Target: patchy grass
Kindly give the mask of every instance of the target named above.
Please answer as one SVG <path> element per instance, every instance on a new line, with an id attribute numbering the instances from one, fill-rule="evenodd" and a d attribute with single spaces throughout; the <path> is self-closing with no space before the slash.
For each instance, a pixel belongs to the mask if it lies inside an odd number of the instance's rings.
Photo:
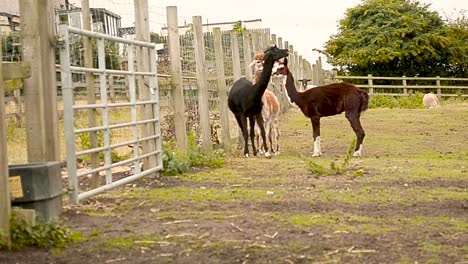
<path id="1" fill-rule="evenodd" d="M 468 138 L 468 111 L 465 105 L 444 106 L 437 109 L 370 109 L 363 114 L 362 123 L 366 133 L 362 157 L 348 159 L 345 174 L 333 173 L 324 177 L 315 175 L 309 172 L 306 160 L 310 159 L 320 164 L 342 163 L 354 134 L 344 115 L 322 118 L 322 158 L 312 158 L 312 131 L 309 120 L 294 108 L 281 117 L 281 155 L 270 159 L 262 157 L 243 158 L 234 150 L 226 156 L 224 167 L 191 171 L 180 175 L 141 181 L 134 187 L 119 188 L 94 198 L 88 204 L 67 210 L 67 218 L 88 238 L 87 242 L 62 251 L 60 256 L 47 256 L 49 261 L 68 263 L 84 257 L 95 262 L 115 261 L 119 263 L 151 262 L 164 263 L 321 263 L 463 263 L 467 257 L 468 202 L 467 193 L 468 141 L 462 139 Z M 15 262 L 23 255 L 16 255 Z"/>

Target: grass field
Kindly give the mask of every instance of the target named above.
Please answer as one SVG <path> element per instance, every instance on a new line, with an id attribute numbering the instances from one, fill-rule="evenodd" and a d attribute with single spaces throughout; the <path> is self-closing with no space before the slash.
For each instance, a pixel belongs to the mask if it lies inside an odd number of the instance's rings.
<path id="1" fill-rule="evenodd" d="M 312 131 L 310 123 L 298 110 L 293 109 L 281 116 L 281 154 L 271 159 L 260 157 L 244 159 L 239 149 L 228 154 L 224 167 L 216 169 L 198 169 L 179 176 L 148 178 L 92 199 L 79 206 L 67 205 L 63 221 L 74 230 L 83 233 L 85 239 L 62 250 L 51 251 L 36 249 L 0 253 L 0 263 L 81 263 L 85 260 L 97 263 L 468 263 L 468 104 L 454 104 L 435 109 L 371 109 L 364 113 L 361 120 L 366 133 L 362 157 L 352 159 L 344 173 L 339 175 L 317 175 L 310 172 L 308 166 L 310 160 L 328 169 L 331 162 L 341 163 L 354 134 L 344 115 L 322 119 L 322 158 L 312 158 Z"/>

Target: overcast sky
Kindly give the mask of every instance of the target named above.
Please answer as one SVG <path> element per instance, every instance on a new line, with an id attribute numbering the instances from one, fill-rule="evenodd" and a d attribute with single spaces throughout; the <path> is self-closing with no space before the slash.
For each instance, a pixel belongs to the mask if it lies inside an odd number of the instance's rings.
<path id="1" fill-rule="evenodd" d="M 255 19 L 262 19 L 263 26 L 270 28 L 271 32 L 289 42 L 299 54 L 312 63 L 316 61 L 319 54 L 311 50 L 315 48 L 322 49 L 324 44 L 332 35 L 337 33 L 338 21 L 342 19 L 346 10 L 355 6 L 361 2 L 360 0 L 284 0 L 280 1 L 272 0 L 268 1 L 262 0 L 240 0 L 232 1 L 210 0 L 149 0 L 151 29 L 158 33 L 160 29 L 166 22 L 166 6 L 177 6 L 180 24 L 192 22 L 192 16 L 202 16 L 203 24 L 207 21 L 211 23 Z M 104 7 L 122 16 L 123 26 L 133 26 L 133 0 L 90 0 L 90 7 Z M 443 17 L 450 16 L 455 16 L 462 10 L 468 10 L 468 0 L 423 0 L 419 2 L 430 4 L 432 9 L 438 11 Z M 329 68 L 324 58 L 322 58 L 325 68 Z"/>

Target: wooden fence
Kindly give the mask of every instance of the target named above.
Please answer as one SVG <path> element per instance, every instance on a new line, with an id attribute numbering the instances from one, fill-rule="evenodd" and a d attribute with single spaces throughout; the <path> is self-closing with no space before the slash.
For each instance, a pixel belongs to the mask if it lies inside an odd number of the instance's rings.
<path id="1" fill-rule="evenodd" d="M 366 76 L 334 76 L 332 82 L 344 81 L 352 83 L 359 87 L 367 90 L 371 96 L 379 95 L 394 96 L 408 96 L 417 93 L 426 93 L 431 92 L 436 94 L 440 97 L 455 97 L 459 96 L 464 97 L 468 97 L 468 78 L 452 78 L 435 76 L 437 77 L 408 77 L 404 76 L 400 77 L 380 77 L 370 75 Z"/>
<path id="2" fill-rule="evenodd" d="M 162 112 L 175 128 L 166 128 L 174 130 L 178 146 L 182 149 L 187 145 L 187 132 L 195 132 L 196 139 L 206 147 L 211 147 L 212 142 L 228 143 L 231 137 L 236 137 L 237 125 L 227 106 L 227 93 L 234 81 L 242 77 L 252 79 L 252 72 L 248 66 L 257 52 L 265 50 L 269 45 L 276 45 L 281 48 L 288 48 L 290 52 L 290 67 L 297 80 L 303 78 L 313 79 L 312 83 L 319 85 L 324 83 L 321 68 L 321 60 L 313 64 L 309 62 L 295 50 L 293 45 L 282 38 L 270 33 L 270 29 L 246 29 L 241 32 L 235 31 L 222 31 L 217 27 L 211 32 L 201 32 L 201 20 L 199 16 L 193 16 L 193 32 L 178 34 L 177 7 L 167 7 L 168 36 L 159 37 L 159 42 L 165 45 L 163 54 L 159 54 L 158 71 L 161 105 L 166 111 Z M 108 75 L 107 82 L 110 91 L 109 98 L 113 100 L 126 100 L 128 81 L 125 76 L 113 75 Z M 23 100 L 20 90 L 7 94 L 6 100 L 7 106 L 7 114 L 11 117 L 16 117 L 17 126 L 22 126 Z M 76 76 L 73 83 L 75 95 L 85 101 L 90 90 L 85 76 Z M 282 103 L 284 112 L 288 104 L 281 85 L 281 81 L 277 78 L 273 78 L 269 89 L 275 92 Z M 72 53 L 74 66 L 84 66 L 81 43 L 75 36 L 76 49 Z M 119 54 L 119 59 L 120 64 L 105 65 L 117 70 L 127 68 L 127 62 L 120 60 L 126 54 Z M 223 139 L 212 139 L 209 125 L 216 127 L 221 131 L 214 131 L 217 135 L 222 135 Z M 99 101 L 99 78 L 94 78 L 94 87 L 93 92 Z M 59 101 L 61 94 L 60 79 L 57 83 L 57 93 Z"/>

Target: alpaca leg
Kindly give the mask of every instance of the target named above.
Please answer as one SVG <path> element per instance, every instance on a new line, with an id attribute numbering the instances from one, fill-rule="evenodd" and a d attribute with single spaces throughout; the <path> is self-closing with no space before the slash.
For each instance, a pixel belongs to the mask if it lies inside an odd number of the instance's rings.
<path id="1" fill-rule="evenodd" d="M 357 139 L 355 149 L 353 155 L 354 157 L 358 157 L 361 156 L 363 139 L 364 139 L 365 135 L 365 133 L 361 125 L 360 120 L 360 114 L 350 113 L 346 113 L 346 117 L 349 121 L 356 135 Z"/>
<path id="2" fill-rule="evenodd" d="M 254 156 L 258 155 L 257 154 L 257 150 L 255 146 L 255 118 L 253 117 L 249 117 L 250 131 L 250 136 L 253 152 Z"/>
<path id="3" fill-rule="evenodd" d="M 264 123 L 263 122 L 263 118 L 261 114 L 259 114 L 255 116 L 255 118 L 259 125 L 260 131 L 261 129 L 261 135 L 263 143 L 263 145 L 265 157 L 270 158 L 271 158 L 271 154 L 269 153 L 268 148 L 266 136 Z"/>
<path id="4" fill-rule="evenodd" d="M 256 122 L 255 125 L 255 132 L 256 146 L 258 146 L 258 152 L 259 154 L 263 154 L 263 143 L 261 137 L 261 131 L 258 122 Z"/>
<path id="5" fill-rule="evenodd" d="M 273 148 L 271 138 L 271 122 L 268 118 L 264 123 L 265 131 L 265 136 L 266 140 L 264 144 L 270 144 L 270 150 L 273 151 Z"/>
<path id="6" fill-rule="evenodd" d="M 278 122 L 276 119 L 272 122 L 272 142 L 273 146 L 272 147 L 274 154 L 275 155 L 279 155 L 279 134 L 280 136 Z"/>
<path id="7" fill-rule="evenodd" d="M 244 157 L 247 158 L 248 158 L 248 152 L 249 154 L 248 145 L 248 137 L 247 122 L 246 117 L 243 115 L 235 115 L 236 119 L 237 122 L 241 130 L 244 140 Z"/>
<path id="8" fill-rule="evenodd" d="M 313 157 L 317 157 L 322 156 L 321 148 L 320 129 L 320 117 L 312 117 L 311 120 L 312 125 L 313 129 L 314 146 L 313 151 Z"/>

